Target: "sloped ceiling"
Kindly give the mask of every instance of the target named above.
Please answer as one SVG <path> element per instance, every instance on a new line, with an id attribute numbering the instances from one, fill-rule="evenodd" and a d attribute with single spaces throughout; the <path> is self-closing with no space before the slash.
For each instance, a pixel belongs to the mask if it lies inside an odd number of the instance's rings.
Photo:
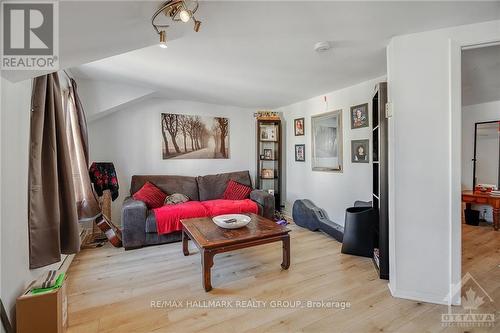
<path id="1" fill-rule="evenodd" d="M 218 2 L 201 2 L 198 17 L 203 21 L 200 33 L 192 32 L 192 25 L 176 24 L 176 32 L 180 37 L 170 41 L 166 50 L 155 45 L 77 67 L 74 71 L 76 75 L 86 79 L 132 82 L 150 87 L 169 98 L 256 108 L 273 108 L 289 104 L 386 74 L 386 58 L 385 47 L 392 36 L 500 18 L 500 2 L 361 2 L 312 1 L 276 2 L 259 1 L 249 2 L 234 1 Z M 317 41 L 329 41 L 333 47 L 330 51 L 319 54 L 312 49 Z"/>
<path id="2" fill-rule="evenodd" d="M 146 87 L 166 97 L 255 108 L 265 107 L 270 108 L 278 107 L 383 75 L 386 71 L 385 47 L 392 36 L 500 18 L 500 2 L 406 2 L 273 1 L 202 1 L 197 17 L 203 21 L 201 32 L 192 32 L 192 25 L 176 24 L 168 29 L 169 49 L 157 48 L 158 39 L 150 24 L 151 15 L 162 2 L 154 1 L 60 1 L 60 57 L 62 68 L 70 68 L 78 78 Z M 14 81 L 28 78 L 38 73 L 19 72 L 2 72 L 2 76 Z M 333 48 L 328 52 L 319 54 L 312 50 L 317 41 L 329 41 Z"/>

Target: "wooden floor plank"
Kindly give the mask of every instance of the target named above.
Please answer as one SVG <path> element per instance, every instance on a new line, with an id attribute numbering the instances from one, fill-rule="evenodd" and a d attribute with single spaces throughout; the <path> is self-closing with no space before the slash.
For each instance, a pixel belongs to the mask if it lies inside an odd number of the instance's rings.
<path id="1" fill-rule="evenodd" d="M 340 254 L 341 244 L 322 233 L 310 231 L 291 225 L 291 266 L 289 270 L 281 270 L 281 244 L 275 243 L 218 255 L 212 270 L 213 291 L 207 293 L 202 289 L 200 257 L 197 249 L 190 243 L 191 256 L 183 257 L 180 243 L 169 244 L 129 251 L 108 246 L 84 250 L 76 256 L 68 272 L 69 333 L 154 332 L 285 332 L 294 331 L 317 332 L 493 332 L 499 328 L 473 329 L 446 328 L 441 326 L 440 317 L 448 307 L 393 298 L 387 287 L 387 282 L 378 278 L 371 259 Z M 475 227 L 463 225 L 463 272 L 470 272 L 493 298 L 500 302 L 500 233 L 492 231 L 491 227 Z M 264 308 L 188 308 L 187 301 L 233 301 L 250 300 L 268 302 Z M 271 302 L 280 300 L 293 302 L 320 301 L 349 301 L 352 306 L 348 309 L 289 307 L 271 307 Z M 181 300 L 183 307 L 151 308 L 151 301 Z M 496 304 L 490 309 L 498 311 L 500 305 Z"/>

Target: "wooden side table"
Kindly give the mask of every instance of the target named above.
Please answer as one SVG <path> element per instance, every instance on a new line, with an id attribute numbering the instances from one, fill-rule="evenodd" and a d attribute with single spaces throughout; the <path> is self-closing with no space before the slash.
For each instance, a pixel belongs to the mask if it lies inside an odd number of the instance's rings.
<path id="1" fill-rule="evenodd" d="M 498 231 L 500 228 L 500 196 L 495 196 L 490 193 L 486 192 L 481 192 L 475 191 L 467 190 L 462 192 L 462 201 L 466 203 L 468 209 L 473 204 L 479 204 L 488 205 L 493 208 L 493 226 L 495 231 Z"/>

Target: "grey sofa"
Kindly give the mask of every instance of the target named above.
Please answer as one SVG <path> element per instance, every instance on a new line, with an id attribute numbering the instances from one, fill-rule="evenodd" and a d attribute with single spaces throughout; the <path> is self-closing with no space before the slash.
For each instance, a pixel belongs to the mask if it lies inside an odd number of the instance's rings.
<path id="1" fill-rule="evenodd" d="M 252 187 L 250 175 L 248 171 L 240 171 L 236 172 L 194 177 L 163 175 L 136 175 L 132 176 L 130 191 L 130 197 L 125 198 L 122 209 L 122 229 L 123 245 L 126 250 L 138 248 L 149 245 L 154 245 L 179 241 L 181 238 L 180 232 L 176 232 L 164 235 L 158 235 L 156 222 L 154 213 L 148 210 L 144 203 L 133 199 L 132 195 L 136 192 L 148 181 L 154 184 L 168 194 L 177 193 L 181 193 L 187 196 L 192 200 L 201 201 L 218 199 L 222 198 L 228 182 L 232 180 Z M 250 195 L 250 199 L 257 203 L 260 215 L 270 218 L 274 215 L 275 203 L 274 196 L 262 190 L 253 190 Z"/>

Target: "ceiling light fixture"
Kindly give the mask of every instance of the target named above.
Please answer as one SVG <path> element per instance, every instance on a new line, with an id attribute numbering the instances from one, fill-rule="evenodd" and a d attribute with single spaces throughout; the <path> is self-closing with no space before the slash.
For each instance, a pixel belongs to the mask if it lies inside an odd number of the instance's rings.
<path id="1" fill-rule="evenodd" d="M 182 22 L 186 23 L 191 19 L 191 15 L 190 11 L 186 10 L 187 9 L 182 9 L 179 13 L 179 17 Z"/>
<path id="2" fill-rule="evenodd" d="M 198 1 L 194 0 L 189 1 L 187 0 L 169 0 L 162 5 L 152 16 L 151 23 L 156 32 L 160 35 L 160 46 L 166 48 L 166 33 L 164 29 L 169 27 L 169 25 L 162 24 L 156 24 L 155 21 L 159 14 L 163 12 L 164 14 L 172 19 L 172 21 L 176 22 L 180 21 L 186 23 L 193 19 L 194 25 L 194 31 L 197 32 L 199 31 L 201 24 L 194 16 L 199 6 Z"/>
<path id="3" fill-rule="evenodd" d="M 159 34 L 160 36 L 160 41 L 159 46 L 162 48 L 167 48 L 166 39 L 166 33 L 163 29 L 162 32 L 161 30 Z"/>

